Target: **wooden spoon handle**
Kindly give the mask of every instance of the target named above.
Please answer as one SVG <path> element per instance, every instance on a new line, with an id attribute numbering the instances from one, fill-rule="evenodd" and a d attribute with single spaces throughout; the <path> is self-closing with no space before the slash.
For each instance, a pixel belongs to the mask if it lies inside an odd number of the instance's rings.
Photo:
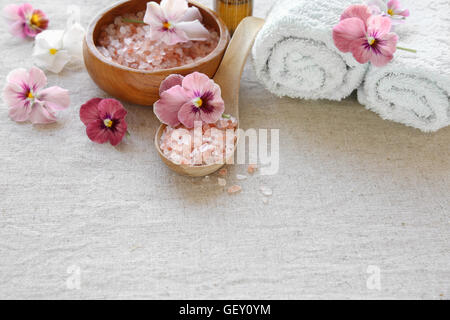
<path id="1" fill-rule="evenodd" d="M 240 81 L 245 63 L 256 36 L 258 32 L 264 24 L 264 20 L 259 18 L 252 17 L 248 17 L 243 19 L 236 29 L 218 69 L 214 77 L 214 80 L 221 88 L 222 97 L 225 103 L 225 113 L 230 114 L 238 119 L 239 115 L 238 108 Z"/>

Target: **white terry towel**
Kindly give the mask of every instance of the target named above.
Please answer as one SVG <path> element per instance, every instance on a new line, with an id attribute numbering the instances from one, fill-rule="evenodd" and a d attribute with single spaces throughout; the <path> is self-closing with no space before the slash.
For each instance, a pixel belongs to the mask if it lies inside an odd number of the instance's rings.
<path id="1" fill-rule="evenodd" d="M 280 96 L 287 96 L 295 98 L 340 100 L 349 96 L 361 83 L 368 65 L 361 65 L 352 57 L 351 53 L 342 53 L 335 47 L 332 37 L 332 28 L 339 22 L 341 14 L 350 4 L 361 3 L 361 0 L 282 0 L 276 2 L 273 9 L 269 14 L 265 24 L 257 37 L 252 51 L 256 72 L 259 79 L 271 92 Z"/>
<path id="2" fill-rule="evenodd" d="M 410 10 L 411 15 L 404 24 L 395 27 L 395 31 L 399 36 L 398 46 L 419 50 L 416 54 L 397 50 L 391 63 L 381 68 L 370 66 L 363 85 L 358 90 L 358 101 L 369 109 L 379 114 L 382 118 L 402 123 L 427 132 L 435 131 L 450 124 L 450 0 L 402 0 L 402 6 Z"/>

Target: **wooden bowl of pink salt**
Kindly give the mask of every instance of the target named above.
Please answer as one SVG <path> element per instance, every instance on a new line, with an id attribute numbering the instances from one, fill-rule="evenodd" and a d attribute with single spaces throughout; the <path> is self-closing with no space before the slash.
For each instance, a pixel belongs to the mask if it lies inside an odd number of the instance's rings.
<path id="1" fill-rule="evenodd" d="M 194 6 L 198 8 L 203 18 L 202 23 L 209 30 L 210 37 L 205 41 L 190 41 L 169 46 L 164 43 L 149 40 L 146 36 L 149 26 L 144 24 L 126 22 L 133 20 L 142 21 L 148 0 L 131 0 L 116 4 L 99 14 L 92 22 L 88 28 L 83 47 L 84 61 L 89 74 L 96 84 L 102 89 L 111 95 L 119 99 L 142 105 L 152 105 L 159 97 L 159 90 L 160 84 L 169 74 L 177 74 L 186 75 L 196 71 L 206 74 L 210 77 L 214 76 L 222 59 L 230 38 L 228 30 L 223 21 L 211 10 L 197 3 L 189 2 L 189 6 Z"/>

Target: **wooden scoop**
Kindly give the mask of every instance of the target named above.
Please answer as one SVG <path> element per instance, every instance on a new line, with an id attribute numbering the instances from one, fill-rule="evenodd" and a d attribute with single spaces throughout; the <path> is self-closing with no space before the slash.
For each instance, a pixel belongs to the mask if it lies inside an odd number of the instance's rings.
<path id="1" fill-rule="evenodd" d="M 240 81 L 245 63 L 256 36 L 258 32 L 264 24 L 264 20 L 253 17 L 247 17 L 241 21 L 234 34 L 216 73 L 213 79 L 221 88 L 222 97 L 225 103 L 225 113 L 235 117 L 239 122 L 239 97 Z M 209 175 L 223 167 L 225 163 L 207 165 L 193 166 L 177 164 L 166 158 L 159 148 L 160 138 L 166 126 L 164 123 L 159 128 L 155 136 L 155 146 L 163 162 L 172 170 L 182 175 L 196 177 Z M 235 156 L 233 152 L 230 158 Z"/>

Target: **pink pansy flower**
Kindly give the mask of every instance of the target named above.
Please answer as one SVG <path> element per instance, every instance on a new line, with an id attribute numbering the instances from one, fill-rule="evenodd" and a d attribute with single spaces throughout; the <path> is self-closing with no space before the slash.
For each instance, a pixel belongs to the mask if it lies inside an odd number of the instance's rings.
<path id="1" fill-rule="evenodd" d="M 353 5 L 345 10 L 338 25 L 333 28 L 333 36 L 334 42 L 338 49 L 343 52 L 351 52 L 356 60 L 362 64 L 366 63 L 370 61 L 373 65 L 380 67 L 385 65 L 391 61 L 396 50 L 396 45 L 399 37 L 394 33 L 390 33 L 391 27 L 391 23 L 389 18 L 381 16 L 372 16 L 369 8 L 364 5 Z"/>
<path id="2" fill-rule="evenodd" d="M 160 86 L 165 89 L 160 93 L 160 99 L 154 105 L 154 112 L 160 121 L 170 126 L 175 127 L 181 123 L 188 128 L 194 127 L 194 121 L 202 121 L 205 123 L 215 123 L 222 115 L 224 111 L 224 102 L 221 96 L 221 90 L 219 86 L 206 75 L 198 72 L 195 72 L 184 77 L 177 75 L 169 76 Z"/>
<path id="3" fill-rule="evenodd" d="M 400 1 L 396 0 L 391 0 L 387 2 L 387 4 L 385 0 L 369 0 L 368 4 L 373 14 L 386 16 L 390 18 L 392 24 L 398 24 L 403 23 L 410 14 L 408 9 L 402 9 Z"/>
<path id="4" fill-rule="evenodd" d="M 37 9 L 33 9 L 31 4 L 26 3 L 21 5 L 12 4 L 8 5 L 3 9 L 3 13 L 5 17 L 9 23 L 9 29 L 10 33 L 17 37 L 24 38 L 29 37 L 33 38 L 48 27 L 48 20 L 44 12 Z"/>
<path id="5" fill-rule="evenodd" d="M 34 67 L 28 71 L 22 68 L 11 71 L 7 77 L 7 84 L 3 91 L 3 99 L 10 108 L 9 114 L 12 119 L 18 122 L 30 121 L 34 124 L 44 124 L 51 123 L 56 121 L 56 111 L 66 109 L 70 104 L 70 99 L 68 91 L 59 87 L 55 86 L 44 89 L 47 83 L 47 79 L 43 71 L 38 68 Z"/>
<path id="6" fill-rule="evenodd" d="M 127 112 L 119 101 L 114 99 L 109 99 L 93 98 L 80 107 L 80 119 L 86 126 L 86 132 L 89 138 L 94 142 L 102 144 L 109 141 L 114 147 L 120 143 L 127 132 L 127 124 L 125 119 Z"/>
<path id="7" fill-rule="evenodd" d="M 209 32 L 201 23 L 202 17 L 200 11 L 195 7 L 188 7 L 188 4 L 186 0 L 162 0 L 159 4 L 155 2 L 151 2 L 147 3 L 147 9 L 143 21 L 147 24 L 151 26 L 150 33 L 151 40 L 159 40 L 169 45 L 173 45 L 180 42 L 186 42 L 190 40 L 207 40 L 209 36 Z"/>

